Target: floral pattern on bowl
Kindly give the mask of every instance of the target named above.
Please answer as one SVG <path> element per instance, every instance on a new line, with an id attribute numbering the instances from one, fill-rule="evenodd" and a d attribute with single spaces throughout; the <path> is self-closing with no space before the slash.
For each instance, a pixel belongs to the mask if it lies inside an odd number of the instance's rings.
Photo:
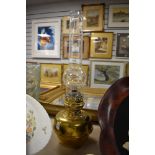
<path id="1" fill-rule="evenodd" d="M 30 110 L 27 112 L 26 121 L 26 142 L 30 142 L 30 141 L 34 135 L 34 131 L 36 130 L 36 123 L 34 113 L 32 110 Z"/>
<path id="2" fill-rule="evenodd" d="M 35 99 L 29 95 L 27 95 L 26 98 L 26 139 L 27 155 L 31 155 L 36 153 L 43 149 L 47 144 L 49 141 L 53 130 L 52 127 L 53 126 L 51 121 L 46 111 L 42 105 Z"/>

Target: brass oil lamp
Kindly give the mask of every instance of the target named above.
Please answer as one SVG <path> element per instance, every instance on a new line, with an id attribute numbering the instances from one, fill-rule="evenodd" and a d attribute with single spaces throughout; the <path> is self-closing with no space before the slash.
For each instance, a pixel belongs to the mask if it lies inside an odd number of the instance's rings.
<path id="1" fill-rule="evenodd" d="M 65 109 L 57 113 L 54 123 L 54 129 L 61 143 L 67 146 L 72 147 L 80 147 L 87 139 L 89 135 L 92 131 L 93 130 L 90 116 L 83 110 L 82 109 L 84 105 L 83 96 L 80 92 L 80 90 L 85 84 L 86 80 L 86 76 L 81 67 L 82 63 L 83 40 L 83 33 L 82 29 L 83 17 L 81 12 L 79 11 L 73 11 L 75 12 L 71 12 L 70 20 L 70 24 L 69 45 L 69 64 L 63 75 L 63 81 L 66 87 L 66 91 L 64 101 Z"/>

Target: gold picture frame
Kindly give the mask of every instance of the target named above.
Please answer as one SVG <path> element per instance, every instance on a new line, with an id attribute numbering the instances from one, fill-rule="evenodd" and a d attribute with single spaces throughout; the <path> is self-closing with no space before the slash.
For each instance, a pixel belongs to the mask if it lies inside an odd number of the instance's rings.
<path id="1" fill-rule="evenodd" d="M 86 59 L 89 57 L 90 45 L 90 37 L 88 36 L 84 36 L 83 39 L 83 56 L 82 54 L 83 57 L 81 58 Z M 69 36 L 64 36 L 63 39 L 63 56 L 66 60 L 68 58 L 69 50 Z M 74 54 L 75 58 L 77 57 L 78 59 L 78 55 L 79 53 L 78 52 Z M 76 36 L 75 39 L 76 41 Z"/>
<path id="2" fill-rule="evenodd" d="M 61 64 L 41 64 L 41 78 L 40 87 L 43 88 L 47 87 L 48 88 L 52 88 L 54 86 L 61 85 L 62 73 L 62 69 Z"/>
<path id="3" fill-rule="evenodd" d="M 87 5 L 82 5 L 82 9 L 84 18 L 83 25 L 83 31 L 87 32 L 94 31 L 103 31 L 104 27 L 104 15 L 105 9 L 104 4 L 89 4 Z"/>
<path id="4" fill-rule="evenodd" d="M 70 18 L 70 16 L 66 16 L 62 17 L 62 34 L 69 34 Z M 76 28 L 74 32 L 74 34 L 75 34 L 79 33 L 78 24 L 78 22 L 74 23 L 77 24 L 75 26 Z"/>
<path id="5" fill-rule="evenodd" d="M 111 27 L 127 27 L 128 29 L 129 25 L 129 5 L 127 4 L 114 4 L 112 5 L 109 6 L 109 12 L 108 25 L 109 29 Z"/>
<path id="6" fill-rule="evenodd" d="M 82 69 L 86 75 L 87 76 L 86 79 L 86 85 L 88 85 L 88 81 L 89 73 L 89 66 L 87 65 L 82 65 Z M 69 64 L 63 64 L 63 74 L 66 69 L 67 69 L 68 65 Z"/>
<path id="7" fill-rule="evenodd" d="M 69 26 L 70 20 L 69 16 L 64 16 L 62 19 L 62 33 L 65 34 L 69 34 Z"/>
<path id="8" fill-rule="evenodd" d="M 98 33 L 91 33 L 91 40 L 90 55 L 91 58 L 111 58 L 112 56 L 112 52 L 113 44 L 112 46 L 113 40 L 113 32 L 102 32 Z"/>

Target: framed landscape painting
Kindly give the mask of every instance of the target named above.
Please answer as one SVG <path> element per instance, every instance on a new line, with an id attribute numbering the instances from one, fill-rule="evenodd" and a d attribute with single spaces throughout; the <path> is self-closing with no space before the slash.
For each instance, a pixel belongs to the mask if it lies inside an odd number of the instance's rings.
<path id="1" fill-rule="evenodd" d="M 110 62 L 96 61 L 92 61 L 91 64 L 91 78 L 90 87 L 95 88 L 107 88 L 111 86 L 115 81 L 124 76 L 125 72 L 125 64 L 120 62 Z"/>
<path id="2" fill-rule="evenodd" d="M 128 58 L 129 56 L 129 33 L 118 33 L 117 36 L 117 44 L 116 57 L 121 57 L 126 58 L 124 57 Z"/>
<path id="3" fill-rule="evenodd" d="M 49 19 L 41 19 L 32 21 L 32 57 L 41 58 L 60 58 L 60 41 L 61 19 L 57 18 Z"/>
<path id="4" fill-rule="evenodd" d="M 83 39 L 83 52 L 82 57 L 83 59 L 87 59 L 89 55 L 90 45 L 90 38 L 88 36 L 84 36 Z M 63 56 L 64 58 L 68 58 L 69 54 L 69 36 L 64 36 L 63 39 Z M 81 50 L 77 47 L 77 43 L 78 39 L 79 38 L 75 37 L 74 36 L 75 40 L 73 43 L 74 54 L 74 58 L 78 58 L 79 50 Z"/>
<path id="5" fill-rule="evenodd" d="M 89 5 L 82 5 L 82 9 L 84 17 L 83 26 L 83 31 L 103 31 L 104 25 L 104 4 L 91 4 Z"/>
<path id="6" fill-rule="evenodd" d="M 56 85 L 61 85 L 61 80 L 62 74 L 61 76 L 62 72 L 61 74 L 62 69 L 61 68 L 61 64 L 41 64 L 41 82 L 40 86 L 42 87 L 42 85 L 49 85 L 47 84 L 55 86 Z"/>
<path id="7" fill-rule="evenodd" d="M 65 34 L 69 34 L 69 30 L 70 20 L 69 16 L 64 16 L 62 19 L 62 33 Z"/>
<path id="8" fill-rule="evenodd" d="M 108 23 L 108 27 L 129 27 L 129 5 L 127 4 L 120 4 L 118 5 L 110 5 L 109 8 L 109 12 Z"/>
<path id="9" fill-rule="evenodd" d="M 65 34 L 69 34 L 70 21 L 70 17 L 68 16 L 64 16 L 62 19 L 62 33 Z M 80 33 L 79 32 L 79 24 L 76 20 L 74 27 L 75 27 L 74 34 Z"/>
<path id="10" fill-rule="evenodd" d="M 112 50 L 113 36 L 113 32 L 102 32 L 100 33 L 91 33 L 91 42 L 90 53 L 90 57 L 95 58 L 111 58 L 112 56 Z"/>

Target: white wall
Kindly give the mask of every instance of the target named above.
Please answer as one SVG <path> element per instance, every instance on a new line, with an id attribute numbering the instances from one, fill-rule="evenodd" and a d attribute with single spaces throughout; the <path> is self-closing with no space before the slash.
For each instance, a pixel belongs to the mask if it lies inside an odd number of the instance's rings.
<path id="1" fill-rule="evenodd" d="M 86 2 L 93 3 L 98 1 L 91 0 L 87 1 L 77 0 L 71 1 L 59 2 L 50 4 L 42 5 L 29 6 L 27 7 L 26 18 L 26 53 L 27 61 L 31 62 L 50 63 L 66 63 L 67 61 L 68 60 L 64 60 L 62 56 L 62 46 L 61 49 L 61 59 L 33 59 L 32 56 L 32 33 L 32 20 L 46 18 L 62 17 L 68 15 L 70 10 L 80 10 L 83 3 Z M 120 61 L 128 61 L 128 59 L 119 59 L 115 57 L 116 53 L 116 34 L 119 33 L 127 33 L 129 32 L 128 29 L 116 28 L 115 29 L 109 28 L 107 26 L 108 20 L 108 5 L 109 4 L 105 5 L 105 20 L 104 31 L 107 32 L 114 32 L 113 49 L 112 59 L 109 60 Z M 128 3 L 128 1 L 126 0 L 118 0 L 114 1 L 114 0 L 112 1 L 116 3 L 121 2 Z M 89 60 L 84 60 L 83 63 L 85 64 L 89 64 Z M 101 3 L 104 3 L 104 0 L 100 0 Z M 106 1 L 109 2 L 108 0 Z"/>

